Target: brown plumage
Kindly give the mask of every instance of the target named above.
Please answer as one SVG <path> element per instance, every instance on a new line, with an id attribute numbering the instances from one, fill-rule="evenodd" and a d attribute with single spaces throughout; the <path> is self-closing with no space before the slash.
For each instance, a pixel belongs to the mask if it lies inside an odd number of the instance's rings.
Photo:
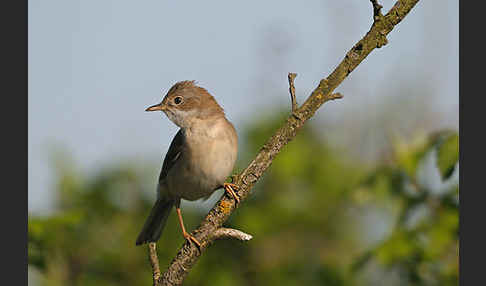
<path id="1" fill-rule="evenodd" d="M 157 190 L 158 198 L 136 242 L 137 245 L 158 240 L 165 225 L 171 209 L 175 204 L 183 236 L 187 239 L 199 245 L 198 241 L 185 231 L 179 206 L 181 199 L 194 200 L 208 197 L 217 189 L 223 187 L 238 203 L 239 199 L 233 189 L 235 185 L 225 183 L 225 179 L 232 171 L 236 158 L 238 144 L 236 131 L 233 126 L 226 118 L 223 110 L 213 97 L 206 89 L 195 85 L 195 81 L 181 81 L 172 86 L 160 104 L 154 105 L 145 110 L 150 111 L 162 110 L 171 121 L 180 127 L 170 146 L 163 163 Z"/>
<path id="2" fill-rule="evenodd" d="M 196 114 L 196 118 L 203 118 L 209 115 L 224 115 L 224 110 L 216 101 L 212 95 L 205 89 L 196 85 L 194 80 L 189 81 L 184 81 L 178 82 L 172 86 L 163 100 L 162 103 L 168 105 L 168 107 L 173 108 L 177 107 L 178 109 L 186 111 L 199 109 L 200 113 Z M 181 104 L 175 104 L 174 99 L 178 97 L 182 97 L 183 101 Z"/>

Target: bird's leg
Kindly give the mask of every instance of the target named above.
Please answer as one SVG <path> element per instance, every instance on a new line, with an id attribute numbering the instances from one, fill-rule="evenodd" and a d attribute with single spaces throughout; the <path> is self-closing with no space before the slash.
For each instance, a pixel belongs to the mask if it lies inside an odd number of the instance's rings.
<path id="1" fill-rule="evenodd" d="M 240 201 L 240 199 L 233 189 L 237 190 L 239 189 L 238 185 L 231 183 L 224 183 L 223 186 L 225 190 L 225 192 L 229 193 L 235 200 L 237 205 Z"/>
<path id="2" fill-rule="evenodd" d="M 183 233 L 184 238 L 190 242 L 194 242 L 200 250 L 201 244 L 195 237 L 190 234 L 186 232 L 184 225 L 180 208 L 180 199 L 179 201 L 176 205 L 176 210 L 178 217 L 180 226 L 182 230 L 182 235 Z"/>

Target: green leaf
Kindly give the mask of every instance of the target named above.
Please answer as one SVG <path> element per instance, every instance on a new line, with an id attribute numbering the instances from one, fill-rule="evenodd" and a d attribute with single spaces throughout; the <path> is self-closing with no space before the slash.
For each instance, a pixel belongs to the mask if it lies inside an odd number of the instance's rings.
<path id="1" fill-rule="evenodd" d="M 459 137 L 457 133 L 454 133 L 446 138 L 438 145 L 437 160 L 437 165 L 443 180 L 448 179 L 452 174 L 454 170 L 456 164 L 459 158 Z"/>

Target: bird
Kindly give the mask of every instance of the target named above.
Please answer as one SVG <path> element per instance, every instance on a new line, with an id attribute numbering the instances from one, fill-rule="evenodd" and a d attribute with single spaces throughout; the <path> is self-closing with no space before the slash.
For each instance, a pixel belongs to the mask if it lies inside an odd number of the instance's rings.
<path id="1" fill-rule="evenodd" d="M 172 208 L 175 207 L 183 237 L 190 242 L 194 243 L 200 248 L 201 244 L 197 239 L 186 231 L 183 220 L 180 207 L 181 199 L 193 201 L 203 198 L 207 199 L 215 191 L 221 188 L 238 204 L 240 200 L 236 192 L 239 187 L 235 184 L 225 182 L 232 171 L 237 158 L 238 140 L 236 129 L 227 118 L 223 109 L 206 89 L 197 85 L 194 80 L 178 81 L 170 88 L 161 102 L 149 107 L 144 111 L 161 111 L 179 128 L 170 145 L 163 162 L 157 186 L 157 199 L 136 240 L 136 245 L 140 245 L 158 241 L 163 231 Z"/>

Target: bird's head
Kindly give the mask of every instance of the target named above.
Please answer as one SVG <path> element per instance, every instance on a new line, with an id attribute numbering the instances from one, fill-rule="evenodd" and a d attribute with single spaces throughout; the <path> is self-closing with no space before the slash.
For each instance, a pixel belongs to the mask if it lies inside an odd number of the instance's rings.
<path id="1" fill-rule="evenodd" d="M 198 120 L 209 120 L 224 116 L 224 112 L 212 95 L 209 94 L 207 90 L 196 85 L 194 81 L 181 81 L 172 86 L 163 99 L 161 103 L 148 107 L 145 111 L 162 111 L 166 114 L 168 118 L 178 126 L 182 128 L 188 127 Z"/>

